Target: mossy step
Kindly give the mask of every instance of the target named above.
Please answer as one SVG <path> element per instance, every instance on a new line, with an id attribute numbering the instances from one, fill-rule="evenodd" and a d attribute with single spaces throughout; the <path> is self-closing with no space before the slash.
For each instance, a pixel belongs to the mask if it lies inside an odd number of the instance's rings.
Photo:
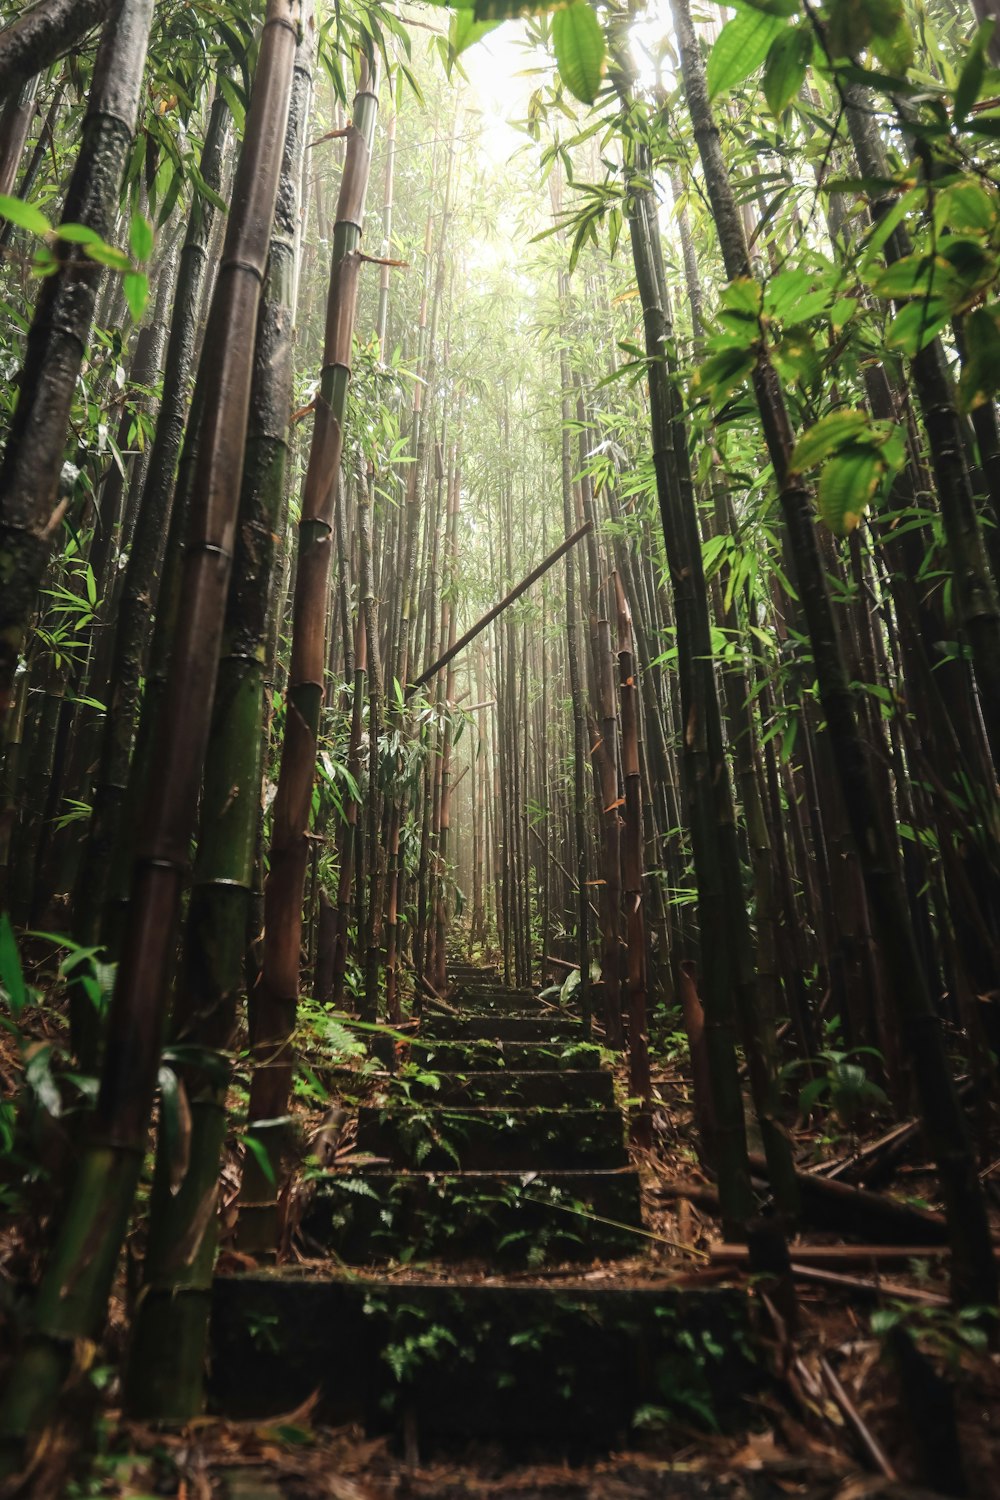
<path id="1" fill-rule="evenodd" d="M 464 982 L 456 986 L 456 998 L 459 1003 L 484 1004 L 513 1010 L 525 1006 L 533 1006 L 538 1004 L 538 997 L 535 991 L 528 988 L 514 988 L 496 984 L 485 984 Z"/>
<path id="2" fill-rule="evenodd" d="M 681 1428 L 724 1429 L 759 1384 L 759 1374 L 749 1355 L 749 1307 L 745 1293 L 733 1289 L 679 1290 L 668 1287 L 493 1285 L 327 1277 L 284 1269 L 216 1277 L 213 1289 L 209 1396 L 212 1409 L 231 1419 L 258 1419 L 296 1408 L 317 1393 L 313 1419 L 339 1425 L 356 1421 L 373 1433 L 394 1429 L 405 1416 L 422 1437 L 571 1442 L 591 1450 L 622 1443 L 636 1424 L 648 1424 L 651 1411 Z"/>
<path id="3" fill-rule="evenodd" d="M 363 1106 L 358 1112 L 357 1146 L 359 1151 L 386 1158 L 395 1166 L 448 1170 L 531 1170 L 542 1162 L 549 1169 L 569 1170 L 624 1167 L 627 1163 L 622 1117 L 615 1108 L 527 1108 L 484 1106 L 449 1108 L 435 1104 L 417 1108 L 401 1104 L 389 1107 Z"/>
<path id="4" fill-rule="evenodd" d="M 445 1074 L 463 1074 L 501 1069 L 550 1071 L 567 1069 L 575 1071 L 600 1068 L 600 1049 L 588 1042 L 558 1042 L 547 1044 L 537 1042 L 447 1041 L 418 1037 L 401 1050 L 400 1059 L 405 1063 L 408 1059 L 428 1070 Z"/>
<path id="5" fill-rule="evenodd" d="M 578 1172 L 403 1172 L 371 1168 L 325 1174 L 315 1179 L 313 1194 L 303 1213 L 302 1230 L 312 1240 L 353 1264 L 373 1264 L 397 1258 L 458 1260 L 479 1256 L 509 1264 L 573 1261 L 635 1253 L 646 1244 L 629 1226 L 641 1228 L 639 1178 L 632 1168 Z"/>
<path id="6" fill-rule="evenodd" d="M 611 1105 L 614 1099 L 613 1080 L 610 1072 L 591 1068 L 586 1071 L 534 1071 L 514 1072 L 507 1070 L 469 1074 L 464 1077 L 439 1078 L 437 1089 L 430 1082 L 412 1081 L 407 1084 L 408 1098 L 444 1105 L 458 1104 L 559 1107 L 567 1105 Z"/>
<path id="7" fill-rule="evenodd" d="M 557 1041 L 586 1040 L 580 1021 L 556 1017 L 513 1015 L 501 1015 L 482 1017 L 469 1014 L 457 1015 L 441 1015 L 428 1011 L 421 1020 L 420 1036 L 437 1040 L 484 1040 L 553 1042 Z"/>

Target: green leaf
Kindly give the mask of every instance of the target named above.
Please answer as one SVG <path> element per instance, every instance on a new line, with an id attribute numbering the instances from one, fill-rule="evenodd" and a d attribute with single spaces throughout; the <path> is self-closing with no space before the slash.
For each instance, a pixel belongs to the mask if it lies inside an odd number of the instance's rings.
<path id="1" fill-rule="evenodd" d="M 24 978 L 16 939 L 8 912 L 3 912 L 0 916 L 0 983 L 9 1001 L 12 1017 L 18 1019 L 28 1002 L 28 991 Z"/>
<path id="2" fill-rule="evenodd" d="M 49 235 L 52 227 L 43 213 L 34 205 L 12 196 L 0 194 L 0 214 L 16 226 L 23 228 L 38 236 Z"/>
<path id="3" fill-rule="evenodd" d="M 986 50 L 996 24 L 992 18 L 979 27 L 970 47 L 968 56 L 961 71 L 955 91 L 953 118 L 956 125 L 961 125 L 965 120 L 972 106 L 978 98 L 985 74 L 986 64 Z"/>
<path id="4" fill-rule="evenodd" d="M 148 301 L 149 291 L 148 277 L 143 273 L 136 271 L 129 271 L 123 278 L 123 288 L 130 314 L 134 322 L 138 322 L 142 316 Z"/>
<path id="5" fill-rule="evenodd" d="M 93 241 L 81 241 L 88 257 L 95 261 L 112 269 L 122 272 L 128 272 L 131 268 L 131 263 L 127 255 L 115 247 L 108 244 L 98 237 Z"/>
<path id="6" fill-rule="evenodd" d="M 819 514 L 825 523 L 835 535 L 844 536 L 856 527 L 876 492 L 883 472 L 883 465 L 878 451 L 868 445 L 856 445 L 841 451 L 827 462 L 821 474 L 817 494 Z"/>
<path id="7" fill-rule="evenodd" d="M 575 0 L 572 4 L 555 12 L 552 22 L 553 46 L 561 80 L 576 98 L 587 105 L 593 103 L 599 91 L 606 67 L 606 55 L 603 30 L 587 0 Z"/>
<path id="8" fill-rule="evenodd" d="M 264 1143 L 249 1133 L 244 1138 L 246 1149 L 254 1158 L 265 1179 L 272 1187 L 277 1185 L 275 1171 Z"/>
<path id="9" fill-rule="evenodd" d="M 54 232 L 56 237 L 64 242 L 76 244 L 86 247 L 103 244 L 101 237 L 95 230 L 86 225 L 73 223 L 65 223 L 59 225 Z"/>
<path id="10" fill-rule="evenodd" d="M 936 190 L 934 198 L 934 218 L 937 231 L 940 235 L 946 228 L 954 231 L 991 231 L 997 219 L 998 205 L 996 196 L 987 192 L 981 185 L 969 177 Z"/>
<path id="11" fill-rule="evenodd" d="M 463 52 L 502 23 L 498 20 L 477 21 L 471 8 L 464 8 L 456 11 L 451 20 L 449 31 L 449 40 L 452 58 L 456 58 Z"/>
<path id="12" fill-rule="evenodd" d="M 800 10 L 799 0 L 746 0 L 746 4 L 753 9 L 769 15 L 788 18 L 798 15 Z"/>
<path id="13" fill-rule="evenodd" d="M 914 51 L 913 35 L 909 24 L 905 18 L 901 17 L 887 34 L 875 33 L 872 39 L 871 48 L 876 57 L 892 75 L 903 77 L 913 61 Z"/>
<path id="14" fill-rule="evenodd" d="M 723 28 L 709 56 L 707 67 L 707 80 L 710 98 L 741 83 L 763 63 L 775 39 L 787 29 L 787 22 L 781 17 L 742 7 Z"/>
<path id="15" fill-rule="evenodd" d="M 772 43 L 766 58 L 763 81 L 764 95 L 774 116 L 780 116 L 800 91 L 812 53 L 813 41 L 811 31 L 804 25 L 783 30 Z"/>
<path id="16" fill-rule="evenodd" d="M 924 252 L 916 252 L 895 261 L 871 279 L 871 288 L 880 296 L 888 298 L 904 298 L 918 296 L 925 292 L 935 261 L 934 257 Z"/>
<path id="17" fill-rule="evenodd" d="M 692 386 L 695 392 L 709 394 L 718 402 L 743 383 L 752 371 L 756 362 L 756 350 L 732 346 L 711 355 L 696 369 L 692 378 Z"/>
<path id="18" fill-rule="evenodd" d="M 142 263 L 149 259 L 153 249 L 154 241 L 153 228 L 148 218 L 140 212 L 136 212 L 131 217 L 129 233 L 129 240 L 131 252 L 135 261 Z"/>
<path id="19" fill-rule="evenodd" d="M 965 344 L 959 388 L 959 395 L 964 411 L 972 411 L 989 400 L 1000 387 L 1000 303 L 995 303 L 988 307 L 976 309 L 965 318 L 963 325 Z"/>
<path id="20" fill-rule="evenodd" d="M 228 105 L 238 132 L 242 135 L 245 124 L 245 100 L 230 77 L 223 73 L 218 76 L 219 89 Z"/>
<path id="21" fill-rule="evenodd" d="M 942 298 L 930 297 L 912 301 L 903 306 L 896 315 L 888 331 L 886 342 L 889 349 L 897 350 L 911 357 L 932 341 L 951 319 L 953 310 Z"/>
<path id="22" fill-rule="evenodd" d="M 860 410 L 844 408 L 829 413 L 814 424 L 798 441 L 789 460 L 789 471 L 796 473 L 801 473 L 821 463 L 842 447 L 856 440 L 863 434 L 867 436 L 871 430 L 868 415 Z"/>
<path id="23" fill-rule="evenodd" d="M 54 1118 L 59 1118 L 62 1112 L 62 1098 L 57 1081 L 52 1072 L 52 1045 L 47 1043 L 36 1049 L 26 1063 L 25 1072 L 25 1080 L 28 1086 L 37 1096 L 44 1109 Z"/>

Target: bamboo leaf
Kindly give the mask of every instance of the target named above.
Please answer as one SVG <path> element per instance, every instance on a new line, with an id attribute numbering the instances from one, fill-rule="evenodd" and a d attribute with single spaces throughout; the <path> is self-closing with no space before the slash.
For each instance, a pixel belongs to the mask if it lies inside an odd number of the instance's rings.
<path id="1" fill-rule="evenodd" d="M 792 472 L 801 473 L 821 463 L 836 451 L 870 431 L 869 419 L 864 412 L 852 409 L 840 409 L 829 413 L 814 424 L 799 440 L 794 449 L 789 462 L 789 468 Z"/>
<path id="2" fill-rule="evenodd" d="M 450 20 L 449 39 L 452 60 L 456 58 L 463 52 L 502 23 L 498 20 L 478 21 L 471 7 L 457 10 Z"/>
<path id="3" fill-rule="evenodd" d="M 813 46 L 812 34 L 806 25 L 784 29 L 773 41 L 767 54 L 763 80 L 764 95 L 774 116 L 780 116 L 797 95 L 804 81 Z"/>
<path id="4" fill-rule="evenodd" d="M 952 318 L 951 308 L 940 298 L 930 297 L 911 301 L 899 310 L 889 329 L 886 342 L 888 348 L 898 350 L 911 357 L 930 342 Z"/>
<path id="5" fill-rule="evenodd" d="M 129 243 L 133 258 L 140 263 L 148 260 L 152 252 L 154 244 L 154 237 L 152 225 L 146 216 L 140 212 L 136 212 L 131 216 L 129 232 Z"/>
<path id="6" fill-rule="evenodd" d="M 984 404 L 1000 387 L 1000 304 L 995 303 L 988 307 L 974 310 L 964 321 L 965 348 L 959 385 L 959 394 L 963 408 L 969 412 Z"/>
<path id="7" fill-rule="evenodd" d="M 130 271 L 123 278 L 123 289 L 132 319 L 136 322 L 140 320 L 147 304 L 149 292 L 148 278 L 144 273 L 136 271 Z"/>
<path id="8" fill-rule="evenodd" d="M 821 475 L 817 494 L 820 517 L 835 535 L 845 536 L 856 527 L 876 492 L 883 470 L 883 465 L 878 451 L 867 445 L 854 445 L 840 452 L 828 461 Z"/>
<path id="9" fill-rule="evenodd" d="M 968 56 L 962 68 L 954 94 L 953 118 L 956 125 L 962 124 L 968 115 L 971 108 L 978 98 L 985 74 L 986 62 L 985 52 L 997 22 L 991 18 L 980 26 L 972 42 Z"/>
<path id="10" fill-rule="evenodd" d="M 561 80 L 574 96 L 585 104 L 593 103 L 599 91 L 606 67 L 606 54 L 603 31 L 587 0 L 573 0 L 572 4 L 557 11 L 553 17 L 552 30 L 554 50 Z"/>
<path id="11" fill-rule="evenodd" d="M 45 236 L 51 232 L 52 227 L 43 213 L 34 205 L 12 196 L 0 194 L 0 214 L 14 224 L 36 235 Z"/>
<path id="12" fill-rule="evenodd" d="M 707 65 L 707 79 L 709 94 L 712 98 L 744 81 L 763 63 L 773 43 L 787 28 L 787 22 L 782 17 L 747 8 L 740 8 L 737 13 L 723 28 L 710 54 Z"/>
<path id="13" fill-rule="evenodd" d="M 8 912 L 3 912 L 0 916 L 0 985 L 5 993 L 9 1003 L 12 1016 L 15 1020 L 21 1015 L 28 1001 L 28 992 L 21 965 L 16 939 Z"/>

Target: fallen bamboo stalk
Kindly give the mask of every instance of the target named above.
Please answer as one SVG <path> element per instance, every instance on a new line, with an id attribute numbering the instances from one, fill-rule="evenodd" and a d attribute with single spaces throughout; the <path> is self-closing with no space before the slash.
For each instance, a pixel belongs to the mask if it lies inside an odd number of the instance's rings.
<path id="1" fill-rule="evenodd" d="M 901 1283 L 856 1277 L 793 1261 L 791 1265 L 792 1274 L 802 1280 L 837 1289 L 862 1293 L 876 1298 L 889 1297 L 902 1300 L 908 1300 L 931 1306 L 950 1306 L 949 1298 L 942 1294 L 928 1291 Z"/>
<path id="2" fill-rule="evenodd" d="M 851 1401 L 846 1391 L 826 1357 L 822 1354 L 819 1361 L 820 1369 L 831 1396 L 870 1462 L 889 1482 L 894 1482 L 898 1477 L 887 1456 Z"/>
<path id="3" fill-rule="evenodd" d="M 944 1216 L 903 1204 L 879 1194 L 815 1176 L 798 1169 L 797 1174 L 803 1221 L 840 1233 L 852 1232 L 869 1236 L 875 1234 L 883 1242 L 944 1243 L 948 1235 Z M 748 1158 L 753 1177 L 768 1180 L 769 1172 L 765 1156 L 752 1152 Z"/>
<path id="4" fill-rule="evenodd" d="M 929 1258 L 942 1258 L 948 1254 L 948 1246 L 941 1244 L 926 1246 L 898 1245 L 852 1245 L 796 1245 L 790 1250 L 797 1262 L 812 1266 L 829 1264 L 836 1265 Z M 723 1243 L 709 1246 L 709 1255 L 713 1261 L 743 1263 L 750 1261 L 747 1245 Z"/>

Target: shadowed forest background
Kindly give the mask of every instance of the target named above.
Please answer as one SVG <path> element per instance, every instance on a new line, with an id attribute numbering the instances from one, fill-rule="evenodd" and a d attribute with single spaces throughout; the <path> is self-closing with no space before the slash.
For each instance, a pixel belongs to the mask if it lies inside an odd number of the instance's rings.
<path id="1" fill-rule="evenodd" d="M 1000 181 L 1000 15 L 993 0 L 774 0 L 383 5 L 376 0 L 0 0 L 0 1495 L 221 1497 L 564 1496 L 993 1495 L 1000 1437 L 997 1244 L 1000 1233 Z"/>

